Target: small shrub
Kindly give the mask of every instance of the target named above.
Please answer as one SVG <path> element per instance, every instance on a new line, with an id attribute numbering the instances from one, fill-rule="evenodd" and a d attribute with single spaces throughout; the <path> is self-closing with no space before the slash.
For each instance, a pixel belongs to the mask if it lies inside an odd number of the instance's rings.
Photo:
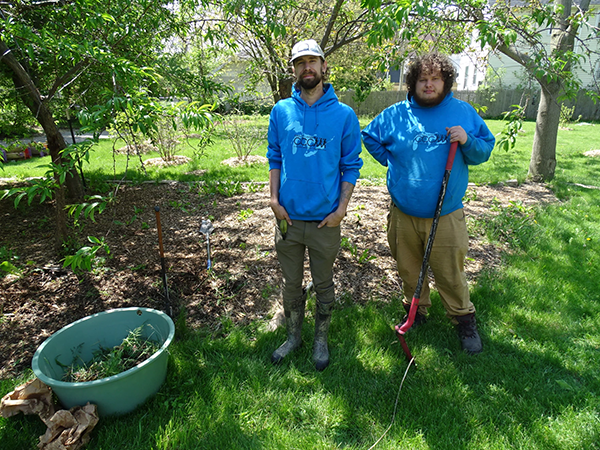
<path id="1" fill-rule="evenodd" d="M 523 205 L 522 202 L 511 201 L 508 206 L 505 207 L 499 204 L 498 200 L 494 199 L 493 203 L 490 210 L 496 213 L 495 215 L 476 221 L 474 227 L 477 231 L 486 236 L 492 241 L 504 243 L 514 249 L 525 249 L 534 240 L 538 233 L 538 228 L 534 209 Z"/>
<path id="2" fill-rule="evenodd" d="M 81 248 L 73 255 L 69 255 L 64 258 L 63 267 L 70 267 L 74 272 L 91 271 L 93 267 L 98 265 L 104 261 L 104 260 L 97 255 L 100 250 L 104 250 L 108 256 L 110 254 L 110 250 L 108 246 L 104 241 L 104 238 L 99 239 L 93 236 L 88 236 L 88 240 L 94 245 L 90 246 L 85 246 Z"/>
<path id="3" fill-rule="evenodd" d="M 495 147 L 508 151 L 515 147 L 518 135 L 522 129 L 525 116 L 526 104 L 525 106 L 517 105 L 512 105 L 512 110 L 504 113 L 503 118 L 506 122 L 505 126 L 496 142 Z"/>
<path id="4" fill-rule="evenodd" d="M 239 211 L 238 216 L 239 221 L 244 221 L 248 219 L 253 213 L 254 212 L 251 208 L 247 208 L 249 209 Z"/>
<path id="5" fill-rule="evenodd" d="M 262 127 L 247 123 L 243 115 L 238 110 L 233 113 L 224 117 L 222 124 L 224 132 L 232 146 L 237 156 L 241 160 L 246 160 L 248 156 L 264 142 L 266 138 L 266 130 Z"/>
<path id="6" fill-rule="evenodd" d="M 340 246 L 343 249 L 349 250 L 352 255 L 352 256 L 356 257 L 358 252 L 358 250 L 356 244 L 352 243 L 350 239 L 346 237 L 342 237 L 341 241 Z"/>
<path id="7" fill-rule="evenodd" d="M 370 250 L 368 249 L 364 249 L 360 256 L 359 255 L 358 260 L 359 264 L 363 264 L 369 261 L 376 259 L 376 256 L 374 255 L 370 255 Z"/>
<path id="8" fill-rule="evenodd" d="M 17 274 L 21 272 L 13 263 L 17 264 L 16 263 L 19 258 L 11 250 L 4 246 L 0 246 L 0 278 L 8 274 Z"/>
<path id="9" fill-rule="evenodd" d="M 580 121 L 582 116 L 581 115 L 575 120 L 573 120 L 573 117 L 575 109 L 575 105 L 569 109 L 565 104 L 561 104 L 561 108 L 559 122 L 559 126 L 562 128 L 566 128 L 569 124 L 576 123 Z"/>

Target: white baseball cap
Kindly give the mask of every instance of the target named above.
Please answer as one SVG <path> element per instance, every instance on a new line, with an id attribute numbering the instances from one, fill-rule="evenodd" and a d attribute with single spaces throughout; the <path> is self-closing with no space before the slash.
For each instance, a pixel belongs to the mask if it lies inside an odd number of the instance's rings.
<path id="1" fill-rule="evenodd" d="M 325 60 L 324 52 L 316 41 L 312 39 L 308 40 L 301 41 L 295 44 L 292 49 L 292 56 L 290 61 L 292 62 L 296 59 L 302 56 L 309 55 L 315 56 L 319 56 Z"/>

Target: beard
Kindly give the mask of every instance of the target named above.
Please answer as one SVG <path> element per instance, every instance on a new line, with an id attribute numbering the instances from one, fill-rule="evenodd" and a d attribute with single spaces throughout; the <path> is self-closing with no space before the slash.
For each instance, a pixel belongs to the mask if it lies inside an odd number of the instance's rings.
<path id="1" fill-rule="evenodd" d="M 306 90 L 314 89 L 322 80 L 322 76 L 320 73 L 309 71 L 311 72 L 304 72 L 298 77 L 297 82 L 298 86 Z M 303 74 L 304 75 L 308 73 L 314 75 L 312 79 L 307 79 L 303 78 Z"/>
<path id="2" fill-rule="evenodd" d="M 442 92 L 438 93 L 435 97 L 422 97 L 417 91 L 412 94 L 417 104 L 423 107 L 431 107 L 436 106 L 442 102 L 446 96 L 447 92 Z"/>

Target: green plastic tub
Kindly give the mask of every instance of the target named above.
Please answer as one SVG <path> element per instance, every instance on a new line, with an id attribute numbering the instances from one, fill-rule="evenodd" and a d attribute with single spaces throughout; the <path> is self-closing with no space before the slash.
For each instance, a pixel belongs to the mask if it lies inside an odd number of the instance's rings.
<path id="1" fill-rule="evenodd" d="M 52 388 L 64 409 L 84 405 L 89 402 L 97 405 L 99 416 L 120 415 L 131 411 L 159 390 L 166 377 L 168 357 L 168 348 L 173 339 L 175 331 L 174 324 L 170 317 L 163 312 L 147 308 L 124 308 L 105 311 L 89 316 L 72 323 L 55 333 L 40 345 L 33 358 L 32 367 L 35 374 L 41 381 Z M 120 344 L 129 332 L 143 325 L 143 338 L 151 338 L 160 344 L 161 348 L 149 358 L 135 367 L 116 375 L 88 382 L 69 382 L 61 381 L 64 372 L 63 366 L 71 365 L 75 353 L 85 361 L 90 361 L 93 353 L 101 347 L 111 348 Z"/>

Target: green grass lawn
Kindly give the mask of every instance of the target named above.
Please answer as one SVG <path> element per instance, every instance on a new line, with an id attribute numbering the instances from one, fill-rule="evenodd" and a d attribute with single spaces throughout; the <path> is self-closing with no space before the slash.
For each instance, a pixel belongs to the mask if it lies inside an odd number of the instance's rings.
<path id="1" fill-rule="evenodd" d="M 369 449 L 381 437 L 376 449 L 600 449 L 600 288 L 600 194 L 598 178 L 600 159 L 583 156 L 584 151 L 600 148 L 598 125 L 574 125 L 571 130 L 559 130 L 557 177 L 549 184 L 561 202 L 536 208 L 514 205 L 500 210 L 496 218 L 469 225 L 486 233 L 491 240 L 509 237 L 512 245 L 504 252 L 501 265 L 484 271 L 470 287 L 485 350 L 478 356 L 465 355 L 435 292 L 430 321 L 406 335 L 417 364 L 410 367 L 400 391 L 400 386 L 408 365 L 391 327 L 402 317 L 399 298 L 374 300 L 365 306 L 346 305 L 334 312 L 330 335 L 331 366 L 321 373 L 314 371 L 309 344 L 278 366 L 270 365 L 270 354 L 284 339 L 284 329 L 269 333 L 263 320 L 241 328 L 224 328 L 218 337 L 178 327 L 178 338 L 172 345 L 167 380 L 157 395 L 135 411 L 123 417 L 101 419 L 87 449 Z M 494 183 L 511 179 L 525 180 L 535 124 L 526 122 L 517 147 L 509 152 L 495 151 L 490 161 L 471 170 L 471 182 Z M 219 161 L 233 156 L 226 142 L 220 140 L 187 168 L 175 168 L 149 177 L 186 179 L 185 171 L 207 169 L 204 180 L 227 178 L 243 181 L 267 181 L 267 168 L 263 165 L 240 170 L 220 167 Z M 34 448 L 45 428 L 37 417 L 0 418 L 0 447 L 13 450 Z M 112 179 L 112 160 L 102 167 L 111 150 L 103 143 L 86 171 Z M 382 178 L 385 172 L 364 152 L 363 178 Z M 0 396 L 32 376 L 29 370 L 18 379 L 0 380 Z M 306 343 L 312 342 L 313 320 L 307 320 L 303 332 Z M 21 174 L 34 173 L 35 159 L 14 166 L 30 166 Z M 503 128 L 502 121 L 487 121 L 494 134 Z M 264 156 L 265 145 L 254 152 Z M 10 175 L 13 167 L 7 167 L 3 176 Z M 124 174 L 122 162 L 116 176 Z"/>
<path id="2" fill-rule="evenodd" d="M 126 176 L 129 180 L 162 179 L 170 179 L 182 181 L 217 181 L 221 180 L 240 181 L 268 181 L 268 168 L 266 164 L 257 164 L 234 168 L 220 163 L 224 160 L 236 156 L 233 146 L 222 131 L 218 130 L 213 144 L 200 151 L 196 150 L 197 140 L 183 141 L 177 154 L 190 157 L 190 163 L 164 168 L 159 168 L 147 165 L 144 173 L 138 156 L 118 154 L 113 157 L 113 146 L 118 149 L 125 144 L 120 141 L 101 139 L 90 155 L 89 164 L 84 164 L 83 169 L 85 178 L 100 179 L 120 179 Z M 556 177 L 560 180 L 562 174 L 572 182 L 581 184 L 584 179 L 594 178 L 598 168 L 598 161 L 583 155 L 585 151 L 600 148 L 600 137 L 597 129 L 598 125 L 583 125 L 575 124 L 568 130 L 560 130 L 558 136 Z M 526 179 L 531 152 L 535 123 L 525 122 L 515 149 L 508 152 L 496 149 L 487 163 L 471 168 L 471 181 L 477 183 L 495 183 L 512 179 L 522 182 Z M 49 157 L 26 160 L 12 161 L 4 165 L 0 173 L 0 177 L 12 177 L 19 178 L 43 176 L 46 171 Z M 361 155 L 364 162 L 360 178 L 371 179 L 380 179 L 385 177 L 385 169 L 371 157 L 365 149 Z M 268 126 L 268 116 L 249 118 L 250 125 L 264 129 L 265 133 Z M 503 130 L 504 122 L 500 120 L 487 120 L 487 124 L 495 135 Z M 266 140 L 253 151 L 251 155 L 266 156 Z M 145 161 L 160 156 L 155 152 L 142 154 L 141 159 Z M 369 119 L 361 118 L 360 123 L 362 128 L 368 124 Z M 199 175 L 197 171 L 207 171 Z"/>

